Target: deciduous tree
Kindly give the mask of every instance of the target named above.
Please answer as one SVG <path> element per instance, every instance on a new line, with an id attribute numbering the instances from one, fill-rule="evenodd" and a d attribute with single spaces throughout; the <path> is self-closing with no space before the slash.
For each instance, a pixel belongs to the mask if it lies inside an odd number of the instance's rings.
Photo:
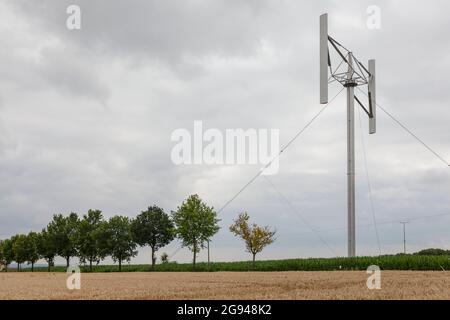
<path id="1" fill-rule="evenodd" d="M 6 265 L 5 267 L 5 271 L 8 271 L 8 265 L 11 264 L 14 259 L 13 241 L 11 239 L 7 239 L 5 240 L 4 240 L 2 245 L 3 257 Z"/>
<path id="2" fill-rule="evenodd" d="M 11 264 L 14 259 L 13 243 L 10 239 L 6 239 L 1 241 L 0 246 L 0 253 L 2 262 L 5 264 L 5 270 L 7 273 L 8 269 L 8 265 Z"/>
<path id="3" fill-rule="evenodd" d="M 99 248 L 103 256 L 110 255 L 114 262 L 119 262 L 119 271 L 121 271 L 122 263 L 124 261 L 130 261 L 131 258 L 137 254 L 136 248 L 136 244 L 133 240 L 130 221 L 128 217 L 122 216 L 114 216 L 107 221 L 101 224 L 96 235 Z"/>
<path id="4" fill-rule="evenodd" d="M 246 212 L 239 214 L 238 217 L 230 227 L 230 231 L 235 235 L 243 239 L 245 243 L 247 251 L 252 254 L 253 258 L 253 265 L 254 267 L 256 254 L 262 251 L 264 247 L 274 242 L 275 230 L 270 230 L 269 226 L 261 227 L 255 224 L 250 227 L 249 222 L 250 216 Z"/>
<path id="5" fill-rule="evenodd" d="M 14 260 L 14 256 L 13 243 L 11 239 L 7 239 L 3 240 L 0 247 L 0 251 L 2 252 L 2 257 L 3 261 L 5 264 L 5 271 L 8 272 L 8 265 L 12 263 Z"/>
<path id="6" fill-rule="evenodd" d="M 163 211 L 163 209 L 157 206 L 153 206 L 144 211 L 131 221 L 131 228 L 134 241 L 141 246 L 150 246 L 151 250 L 152 270 L 154 270 L 155 262 L 156 261 L 155 252 L 168 244 L 174 239 L 175 233 L 174 225 L 170 218 L 170 216 Z"/>
<path id="7" fill-rule="evenodd" d="M 26 235 L 22 234 L 19 234 L 12 237 L 13 244 L 14 260 L 17 264 L 17 270 L 20 271 L 20 268 L 21 264 L 27 261 L 27 252 L 26 248 L 27 242 L 26 244 L 27 239 Z"/>
<path id="8" fill-rule="evenodd" d="M 44 228 L 41 233 L 38 234 L 37 239 L 37 251 L 40 256 L 45 259 L 45 260 L 48 264 L 48 272 L 50 272 L 51 268 L 54 264 L 54 260 L 57 253 L 56 242 L 52 235 Z"/>
<path id="9" fill-rule="evenodd" d="M 218 225 L 219 220 L 216 213 L 212 207 L 208 207 L 199 197 L 198 195 L 191 195 L 187 200 L 182 203 L 175 212 L 172 212 L 173 220 L 176 226 L 177 235 L 182 242 L 182 245 L 189 248 L 193 253 L 193 268 L 195 271 L 196 257 L 197 253 L 203 248 L 205 248 L 207 242 L 217 233 L 220 228 Z"/>
<path id="10" fill-rule="evenodd" d="M 34 264 L 39 260 L 40 256 L 38 250 L 38 242 L 39 236 L 38 234 L 34 232 L 30 232 L 26 237 L 25 245 L 26 255 L 26 262 L 27 260 L 30 265 L 31 263 L 31 270 L 33 273 L 34 269 Z"/>
<path id="11" fill-rule="evenodd" d="M 52 221 L 47 225 L 47 230 L 51 235 L 55 242 L 56 251 L 59 256 L 63 257 L 66 261 L 66 267 L 68 267 L 70 263 L 70 257 L 76 256 L 77 252 L 76 247 L 76 239 L 79 221 L 78 215 L 75 213 L 71 213 L 66 217 L 61 214 L 54 215 Z"/>
<path id="12" fill-rule="evenodd" d="M 83 217 L 79 223 L 79 227 L 77 228 L 76 239 L 76 247 L 78 251 L 78 255 L 82 263 L 89 262 L 89 268 L 92 272 L 92 266 L 93 262 L 98 263 L 104 256 L 100 247 L 97 242 L 98 240 L 97 236 L 98 230 L 104 220 L 102 214 L 100 210 L 89 210 L 87 214 L 83 216 Z"/>
<path id="13" fill-rule="evenodd" d="M 3 243 L 3 240 L 0 240 L 0 271 L 3 271 L 4 265 L 5 264 L 3 256 L 3 251 L 2 247 Z"/>

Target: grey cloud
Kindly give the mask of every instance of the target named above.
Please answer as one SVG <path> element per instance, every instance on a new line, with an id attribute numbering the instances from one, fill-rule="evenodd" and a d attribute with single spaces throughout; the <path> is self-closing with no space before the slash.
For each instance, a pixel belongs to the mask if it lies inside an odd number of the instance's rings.
<path id="1" fill-rule="evenodd" d="M 66 91 L 77 97 L 93 97 L 99 100 L 102 105 L 106 105 L 109 94 L 108 90 L 102 80 L 98 79 L 95 68 L 91 66 L 95 64 L 95 60 L 90 57 L 82 57 L 70 48 L 55 50 L 49 49 L 43 50 L 42 54 L 43 58 L 41 59 L 40 63 L 36 65 L 36 72 L 42 76 L 53 88 Z M 85 61 L 82 64 L 80 58 Z"/>

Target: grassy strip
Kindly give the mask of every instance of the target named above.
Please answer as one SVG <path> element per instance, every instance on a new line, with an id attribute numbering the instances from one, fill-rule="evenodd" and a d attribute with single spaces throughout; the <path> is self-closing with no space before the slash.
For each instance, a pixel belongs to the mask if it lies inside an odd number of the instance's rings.
<path id="1" fill-rule="evenodd" d="M 270 272 L 279 271 L 324 271 L 347 270 L 366 270 L 369 265 L 377 265 L 383 270 L 450 270 L 450 256 L 432 256 L 410 255 L 399 255 L 397 256 L 363 257 L 347 258 L 318 258 L 300 259 L 257 261 L 254 267 L 251 261 L 233 262 L 215 262 L 210 264 L 209 271 L 266 271 Z M 192 264 L 187 264 L 168 263 L 155 265 L 155 271 L 160 272 L 187 272 L 192 271 Z M 143 272 L 150 271 L 150 265 L 122 265 L 122 272 Z M 93 267 L 93 272 L 118 272 L 118 265 L 99 265 Z M 201 272 L 208 271 L 208 263 L 197 263 L 195 271 Z M 52 268 L 52 272 L 66 272 L 66 267 L 57 266 Z M 47 268 L 40 267 L 35 269 L 35 271 L 47 272 Z M 81 272 L 89 272 L 88 267 L 81 267 Z"/>

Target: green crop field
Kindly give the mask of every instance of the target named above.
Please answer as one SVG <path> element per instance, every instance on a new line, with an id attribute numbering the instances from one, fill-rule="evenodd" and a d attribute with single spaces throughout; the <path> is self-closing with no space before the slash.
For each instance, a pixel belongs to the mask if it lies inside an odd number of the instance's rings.
<path id="1" fill-rule="evenodd" d="M 253 267 L 252 261 L 232 262 L 212 262 L 209 266 L 209 271 L 229 271 L 233 272 L 246 271 L 263 271 L 267 272 L 284 271 L 324 271 L 347 270 L 366 270 L 368 266 L 375 265 L 379 266 L 383 270 L 419 270 L 423 271 L 432 270 L 450 270 L 450 255 L 438 256 L 404 255 L 397 256 L 364 257 L 346 258 L 316 258 L 300 259 L 257 261 Z M 187 272 L 192 271 L 192 264 L 165 263 L 167 264 L 158 264 L 154 267 L 156 272 Z M 150 265 L 125 265 L 122 266 L 122 272 L 135 272 L 150 271 Z M 118 272 L 118 265 L 98 265 L 93 268 L 93 272 Z M 195 271 L 200 272 L 208 271 L 208 263 L 197 263 Z M 52 267 L 53 272 L 65 272 L 67 268 L 60 266 Z M 47 267 L 37 267 L 35 271 L 43 272 L 47 271 Z M 81 267 L 81 272 L 88 272 L 88 267 Z"/>

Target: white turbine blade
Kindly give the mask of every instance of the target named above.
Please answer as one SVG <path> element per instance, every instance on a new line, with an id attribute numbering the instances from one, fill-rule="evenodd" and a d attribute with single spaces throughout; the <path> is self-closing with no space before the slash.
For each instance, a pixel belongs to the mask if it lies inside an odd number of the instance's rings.
<path id="1" fill-rule="evenodd" d="M 328 18 L 327 14 L 322 14 L 320 17 L 320 103 L 324 104 L 328 103 L 328 61 L 329 57 L 328 52 Z"/>

